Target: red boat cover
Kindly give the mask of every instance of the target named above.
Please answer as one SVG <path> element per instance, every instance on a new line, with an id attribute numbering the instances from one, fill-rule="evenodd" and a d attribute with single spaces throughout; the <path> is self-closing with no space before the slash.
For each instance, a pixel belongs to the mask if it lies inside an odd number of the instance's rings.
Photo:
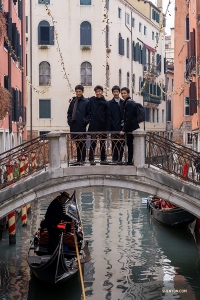
<path id="1" fill-rule="evenodd" d="M 160 200 L 161 202 L 161 209 L 165 210 L 169 210 L 175 208 L 177 208 L 177 206 L 169 202 L 164 200 Z"/>

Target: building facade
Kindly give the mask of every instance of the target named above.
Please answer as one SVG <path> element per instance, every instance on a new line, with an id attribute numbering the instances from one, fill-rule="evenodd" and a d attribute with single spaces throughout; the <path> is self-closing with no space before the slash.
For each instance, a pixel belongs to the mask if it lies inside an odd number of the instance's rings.
<path id="1" fill-rule="evenodd" d="M 199 42 L 200 36 L 200 4 L 198 0 L 186 0 L 181 2 L 177 0 L 176 2 L 175 21 L 175 36 L 174 49 L 175 53 L 174 62 L 174 84 L 175 93 L 174 97 L 173 120 L 173 137 L 174 141 L 181 143 L 198 151 L 200 151 L 199 118 L 200 114 L 199 105 L 199 82 L 200 70 L 199 66 L 200 62 L 199 60 L 200 54 Z"/>
<path id="2" fill-rule="evenodd" d="M 0 0 L 0 17 L 5 18 L 7 30 L 7 40 L 3 39 L 0 44 L 0 83 L 1 87 L 9 91 L 11 96 L 10 101 L 10 107 L 4 119 L 0 121 L 0 152 L 3 152 L 20 144 L 26 140 L 26 80 L 25 76 L 26 72 L 26 52 L 25 19 L 26 21 L 25 12 L 25 0 L 11 1 L 13 0 Z"/>
<path id="3" fill-rule="evenodd" d="M 74 96 L 68 85 L 68 81 L 64 77 L 64 72 L 61 64 L 63 59 L 67 77 L 73 89 L 78 84 L 84 84 L 86 97 L 94 95 L 94 88 L 98 83 L 105 88 L 105 98 L 109 100 L 112 98 L 111 88 L 115 85 L 130 87 L 132 98 L 146 107 L 146 119 L 145 126 L 148 131 L 166 132 L 166 102 L 162 89 L 165 85 L 165 54 L 164 40 L 159 37 L 159 27 L 162 20 L 162 10 L 153 5 L 149 1 L 145 4 L 141 1 L 141 5 L 146 5 L 149 15 L 143 14 L 142 8 L 134 8 L 138 1 L 113 0 L 96 1 L 92 0 L 77 0 L 71 1 L 59 0 L 60 4 L 56 6 L 56 0 L 50 0 L 46 1 L 51 14 L 47 14 L 45 5 L 42 0 L 30 1 L 26 3 L 26 11 L 28 18 L 27 48 L 28 66 L 28 76 L 37 92 L 28 88 L 28 138 L 35 137 L 46 132 L 60 130 L 68 130 L 67 119 L 68 99 Z M 141 90 L 147 74 L 148 80 L 145 89 Z M 57 38 L 59 42 L 59 50 L 56 40 Z M 52 22 L 52 15 L 56 23 Z M 158 48 L 155 48 L 158 39 Z"/>

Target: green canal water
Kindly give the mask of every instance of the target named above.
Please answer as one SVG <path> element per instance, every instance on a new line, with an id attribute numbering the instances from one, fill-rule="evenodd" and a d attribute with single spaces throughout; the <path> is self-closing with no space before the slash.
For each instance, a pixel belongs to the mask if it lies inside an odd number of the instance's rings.
<path id="1" fill-rule="evenodd" d="M 84 266 L 84 281 L 87 300 L 101 300 L 164 299 L 180 299 L 187 300 L 200 299 L 200 266 L 199 251 L 194 237 L 189 228 L 185 230 L 170 229 L 164 227 L 151 219 L 145 205 L 140 198 L 148 196 L 147 194 L 135 191 L 118 188 L 100 187 L 93 188 L 77 189 L 77 198 L 83 223 L 85 237 L 88 241 L 92 260 Z M 55 195 L 32 203 L 32 212 L 28 219 L 27 227 L 22 227 L 19 221 L 17 225 L 17 246 L 8 246 L 8 231 L 3 232 L 3 239 L 0 243 L 0 300 L 16 299 L 25 300 L 82 300 L 81 287 L 78 275 L 63 285 L 57 287 L 47 286 L 32 278 L 26 261 L 28 249 L 31 237 L 38 227 L 48 205 Z"/>

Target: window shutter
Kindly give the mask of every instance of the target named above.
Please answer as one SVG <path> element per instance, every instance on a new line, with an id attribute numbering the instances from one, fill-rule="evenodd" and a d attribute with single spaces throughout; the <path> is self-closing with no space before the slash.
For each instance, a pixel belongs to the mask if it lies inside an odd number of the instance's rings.
<path id="1" fill-rule="evenodd" d="M 8 37 L 11 42 L 12 40 L 12 18 L 8 18 Z"/>
<path id="2" fill-rule="evenodd" d="M 146 65 L 146 49 L 145 44 L 142 49 L 142 64 L 145 65 Z"/>
<path id="3" fill-rule="evenodd" d="M 197 105 L 194 100 L 197 100 L 196 86 L 196 82 L 191 82 L 189 90 L 190 106 L 190 115 L 192 115 L 196 113 L 197 113 Z"/>
<path id="4" fill-rule="evenodd" d="M 161 89 L 159 85 L 157 85 L 157 95 L 160 96 L 161 96 Z M 156 93 L 155 92 L 155 94 L 156 94 Z"/>
<path id="5" fill-rule="evenodd" d="M 18 0 L 18 16 L 21 21 L 22 19 L 22 1 L 20 0 Z"/>
<path id="6" fill-rule="evenodd" d="M 54 45 L 54 26 L 50 26 L 50 45 Z"/>
<path id="7" fill-rule="evenodd" d="M 38 29 L 38 45 L 41 45 L 41 27 L 39 24 Z"/>
<path id="8" fill-rule="evenodd" d="M 28 16 L 26 16 L 26 33 L 28 33 Z"/>
<path id="9" fill-rule="evenodd" d="M 46 99 L 44 100 L 40 99 L 39 102 L 39 118 L 51 118 L 51 100 Z"/>
<path id="10" fill-rule="evenodd" d="M 164 58 L 164 74 L 166 74 L 166 58 Z"/>
<path id="11" fill-rule="evenodd" d="M 22 47 L 20 44 L 18 47 L 18 57 L 20 64 L 21 66 L 22 64 Z"/>
<path id="12" fill-rule="evenodd" d="M 195 51 L 196 53 L 195 48 L 195 29 L 193 29 L 193 32 L 190 32 L 190 36 L 189 47 L 189 57 L 194 56 L 195 56 Z"/>
<path id="13" fill-rule="evenodd" d="M 157 17 L 157 22 L 160 23 L 160 16 L 158 12 Z"/>
<path id="14" fill-rule="evenodd" d="M 139 43 L 136 43 L 136 61 L 140 62 L 140 48 Z"/>
<path id="15" fill-rule="evenodd" d="M 150 87 L 150 94 L 153 94 L 153 86 L 151 82 Z"/>
<path id="16" fill-rule="evenodd" d="M 122 55 L 124 55 L 124 39 L 122 37 Z"/>
<path id="17" fill-rule="evenodd" d="M 136 60 L 134 59 L 135 53 L 135 44 L 133 40 L 132 45 L 132 60 Z"/>
<path id="18" fill-rule="evenodd" d="M 161 73 L 162 65 L 162 56 L 160 54 L 159 61 L 159 69 Z"/>

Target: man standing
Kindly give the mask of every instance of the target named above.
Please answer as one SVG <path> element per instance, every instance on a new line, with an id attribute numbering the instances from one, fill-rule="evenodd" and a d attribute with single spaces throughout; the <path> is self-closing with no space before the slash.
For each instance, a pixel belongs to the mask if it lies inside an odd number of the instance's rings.
<path id="1" fill-rule="evenodd" d="M 70 197 L 68 193 L 64 191 L 65 192 L 61 192 L 59 196 L 54 199 L 50 204 L 46 212 L 45 217 L 45 224 L 47 227 L 49 235 L 49 241 L 48 248 L 49 254 L 52 254 L 55 250 L 58 244 L 59 240 L 60 231 L 57 227 L 57 226 L 61 221 L 70 222 L 72 221 L 72 219 L 64 213 L 64 204 Z"/>
<path id="2" fill-rule="evenodd" d="M 68 124 L 70 127 L 70 132 L 86 132 L 86 127 L 89 123 L 90 121 L 90 117 L 89 100 L 83 97 L 84 87 L 81 85 L 77 85 L 75 88 L 76 96 L 70 103 L 68 110 L 67 116 L 68 120 Z M 72 134 L 71 137 L 75 140 L 77 152 L 77 164 L 81 165 L 85 162 L 86 154 L 86 135 L 84 134 Z"/>
<path id="3" fill-rule="evenodd" d="M 94 88 L 95 94 L 96 96 L 89 98 L 90 104 L 91 121 L 89 126 L 88 131 L 93 132 L 97 132 L 110 131 L 111 122 L 111 118 L 110 113 L 108 102 L 106 100 L 103 95 L 103 87 L 99 85 L 98 85 Z M 91 142 L 89 154 L 89 160 L 91 165 L 96 165 L 96 164 L 94 160 L 94 155 L 97 143 L 97 139 L 99 136 L 100 142 L 100 157 L 101 161 L 100 164 L 105 164 L 106 162 L 106 143 L 105 143 L 107 136 L 106 134 L 92 134 L 91 137 Z"/>
<path id="4" fill-rule="evenodd" d="M 120 97 L 120 87 L 115 85 L 112 89 L 113 99 L 109 101 L 110 110 L 111 118 L 111 131 L 116 131 L 120 132 L 122 128 L 124 106 L 124 102 Z M 120 140 L 119 141 L 120 135 L 116 133 L 111 135 L 112 141 L 112 161 L 115 163 L 121 163 L 124 149 L 124 141 Z"/>
<path id="5" fill-rule="evenodd" d="M 137 108 L 130 96 L 130 92 L 129 88 L 125 87 L 121 89 L 121 95 L 124 100 L 124 125 L 120 133 L 122 135 L 124 135 L 126 133 L 131 132 L 139 128 L 139 125 L 137 121 Z M 128 165 L 133 165 L 133 135 L 131 134 L 127 134 L 127 138 L 128 156 Z"/>

